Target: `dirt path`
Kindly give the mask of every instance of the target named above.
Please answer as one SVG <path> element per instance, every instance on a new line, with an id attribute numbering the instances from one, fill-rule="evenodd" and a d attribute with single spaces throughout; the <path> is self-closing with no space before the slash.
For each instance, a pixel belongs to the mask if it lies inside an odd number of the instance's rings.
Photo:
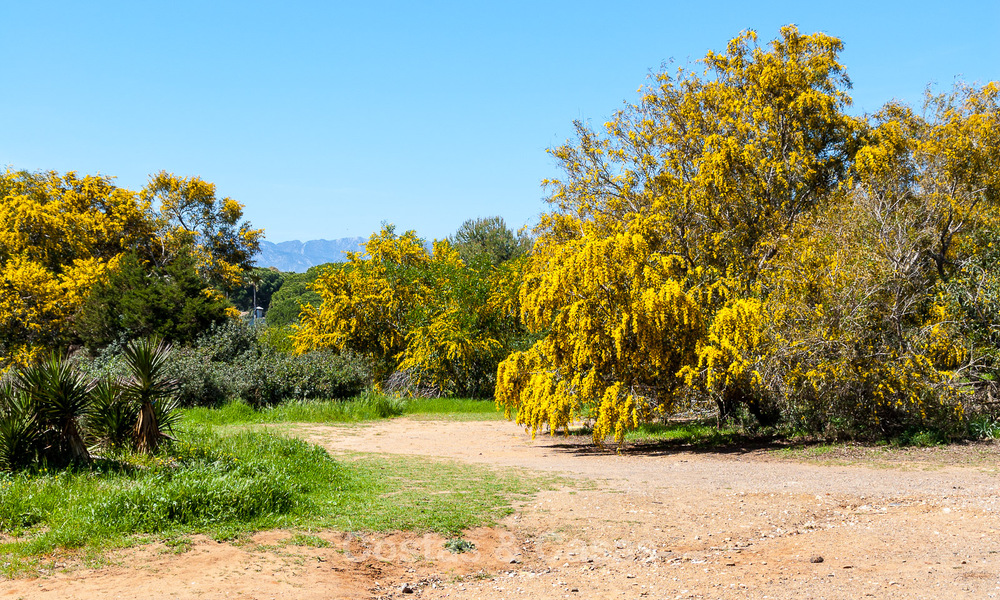
<path id="1" fill-rule="evenodd" d="M 544 492 L 505 524 L 522 544 L 520 560 L 493 577 L 426 592 L 425 597 L 509 598 L 513 597 L 666 598 L 977 598 L 1000 597 L 999 477 L 983 469 L 949 465 L 950 459 L 933 462 L 909 461 L 892 469 L 821 465 L 768 458 L 760 452 L 722 454 L 685 452 L 615 453 L 595 451 L 585 438 L 540 437 L 533 441 L 513 424 L 493 422 L 430 422 L 401 419 L 373 427 L 333 433 L 323 428 L 301 427 L 299 434 L 330 449 L 425 455 L 555 472 L 596 481 L 598 489 Z"/>
<path id="2" fill-rule="evenodd" d="M 934 452 L 935 460 L 914 459 L 886 468 L 810 464 L 755 452 L 707 453 L 667 451 L 617 454 L 594 450 L 585 439 L 540 437 L 533 441 L 518 427 L 506 422 L 463 422 L 398 419 L 363 427 L 295 426 L 290 431 L 335 453 L 356 451 L 418 455 L 559 473 L 576 482 L 565 489 L 542 492 L 496 528 L 471 531 L 464 536 L 477 544 L 477 552 L 451 556 L 438 536 L 349 536 L 333 532 L 321 534 L 330 547 L 273 546 L 283 533 L 262 534 L 247 548 L 198 540 L 190 551 L 175 556 L 161 547 L 141 548 L 121 557 L 121 565 L 89 571 L 54 572 L 43 579 L 0 582 L 0 597 L 49 598 L 364 598 L 932 598 L 1000 598 L 1000 480 L 989 463 L 965 464 L 969 449 Z"/>

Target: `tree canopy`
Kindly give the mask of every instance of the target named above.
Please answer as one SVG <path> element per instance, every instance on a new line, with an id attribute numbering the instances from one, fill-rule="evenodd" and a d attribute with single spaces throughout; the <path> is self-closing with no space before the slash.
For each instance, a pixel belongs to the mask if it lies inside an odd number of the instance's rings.
<path id="1" fill-rule="evenodd" d="M 724 420 L 744 410 L 766 425 L 782 416 L 821 428 L 841 419 L 869 428 L 900 426 L 962 408 L 956 397 L 975 391 L 954 370 L 961 351 L 955 347 L 956 317 L 938 289 L 967 263 L 976 240 L 994 227 L 997 151 L 996 85 L 930 98 L 928 119 L 893 104 L 869 120 L 848 115 L 850 81 L 839 58 L 843 43 L 823 33 L 806 35 L 789 25 L 767 46 L 747 31 L 730 42 L 725 53 L 707 53 L 701 72 L 683 68 L 658 74 L 639 102 L 616 113 L 601 134 L 577 122 L 577 140 L 552 150 L 566 176 L 551 182 L 550 211 L 542 216 L 519 296 L 526 326 L 543 337 L 530 349 L 512 354 L 499 367 L 496 401 L 534 431 L 547 424 L 554 430 L 583 415 L 594 419 L 594 439 L 623 438 L 625 430 L 694 402 L 712 401 Z"/>
<path id="2" fill-rule="evenodd" d="M 398 235 L 390 224 L 367 240 L 364 253 L 348 253 L 348 264 L 324 270 L 310 287 L 320 296 L 320 303 L 303 306 L 294 344 L 299 352 L 326 347 L 353 351 L 370 357 L 374 362 L 376 379 L 381 382 L 398 370 L 412 375 L 418 385 L 430 384 L 442 392 L 479 396 L 492 395 L 497 362 L 506 355 L 520 331 L 516 313 L 505 301 L 518 280 L 509 275 L 517 269 L 515 260 L 495 265 L 490 257 L 471 268 L 448 241 L 435 241 L 431 252 L 413 230 Z"/>
<path id="3" fill-rule="evenodd" d="M 79 342 L 79 314 L 95 285 L 107 282 L 128 252 L 150 269 L 146 274 L 167 277 L 168 265 L 185 264 L 185 256 L 192 256 L 201 279 L 200 295 L 224 285 L 249 265 L 262 233 L 242 221 L 242 207 L 232 199 L 214 200 L 214 187 L 197 178 L 184 179 L 161 173 L 153 178 L 148 188 L 138 192 L 116 186 L 112 178 L 104 176 L 3 171 L 0 175 L 0 351 L 0 369 L 15 363 L 28 364 L 47 351 Z M 174 197 L 189 198 L 187 204 Z"/>

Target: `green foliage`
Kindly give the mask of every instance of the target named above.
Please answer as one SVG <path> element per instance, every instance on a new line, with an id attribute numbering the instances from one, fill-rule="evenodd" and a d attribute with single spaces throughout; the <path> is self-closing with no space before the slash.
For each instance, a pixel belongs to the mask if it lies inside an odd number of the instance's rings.
<path id="1" fill-rule="evenodd" d="M 523 256 L 529 252 L 532 240 L 526 233 L 516 234 L 508 228 L 502 217 L 496 216 L 484 218 L 466 220 L 448 240 L 458 253 L 462 261 L 468 266 L 494 266 Z"/>
<path id="2" fill-rule="evenodd" d="M 336 264 L 329 264 L 312 267 L 305 273 L 285 273 L 281 286 L 273 293 L 269 307 L 265 316 L 269 326 L 284 326 L 296 323 L 303 306 L 308 305 L 318 306 L 321 301 L 319 294 L 310 289 L 310 285 L 314 282 L 321 272 L 328 268 L 336 269 L 341 267 Z"/>
<path id="3" fill-rule="evenodd" d="M 86 422 L 86 429 L 90 437 L 112 450 L 124 450 L 132 444 L 135 425 L 138 419 L 138 407 L 123 391 L 122 381 L 106 377 L 97 382 L 90 391 L 90 395 L 93 409 Z"/>
<path id="4" fill-rule="evenodd" d="M 255 361 L 241 365 L 235 372 L 235 389 L 237 397 L 255 406 L 266 406 L 293 399 L 328 398 L 345 398 L 358 393 L 368 382 L 368 374 L 363 362 L 349 355 L 320 351 L 316 351 L 297 356 L 263 351 Z"/>
<path id="5" fill-rule="evenodd" d="M 180 415 L 175 412 L 174 387 L 164 376 L 164 367 L 169 355 L 168 349 L 155 339 L 133 341 L 126 348 L 120 365 L 123 375 L 95 377 L 78 368 L 79 362 L 64 360 L 54 354 L 46 360 L 18 369 L 0 381 L 0 470 L 12 471 L 42 464 L 58 467 L 87 464 L 92 460 L 87 444 L 105 451 L 120 451 L 126 448 L 152 453 L 178 421 Z"/>
<path id="6" fill-rule="evenodd" d="M 153 457 L 124 453 L 112 461 L 100 461 L 87 468 L 51 473 L 45 470 L 0 474 L 0 553 L 7 573 L 25 566 L 23 560 L 65 548 L 106 548 L 155 537 L 171 539 L 201 533 L 222 540 L 266 528 L 334 528 L 350 531 L 418 530 L 456 536 L 469 527 L 491 524 L 511 510 L 511 500 L 538 489 L 542 483 L 526 474 L 410 458 L 383 458 L 361 455 L 343 463 L 333 460 L 323 449 L 267 431 L 245 431 L 222 437 L 206 426 L 186 429 L 179 440 L 164 446 L 164 455 Z M 292 543 L 309 542 L 300 535 Z"/>
<path id="7" fill-rule="evenodd" d="M 267 327 L 260 330 L 257 339 L 263 348 L 281 354 L 292 354 L 294 351 L 294 345 L 293 341 L 294 333 L 294 328 L 289 325 L 276 325 L 272 323 L 268 323 Z"/>
<path id="8" fill-rule="evenodd" d="M 197 407 L 181 410 L 185 423 L 212 425 L 235 425 L 259 423 L 348 423 L 388 418 L 402 415 L 423 416 L 435 419 L 474 420 L 503 418 L 492 401 L 457 398 L 417 398 L 403 399 L 370 391 L 353 398 L 344 400 L 297 400 L 266 407 L 255 408 L 241 401 L 230 402 L 216 408 Z"/>
<path id="9" fill-rule="evenodd" d="M 522 262 L 514 259 L 495 266 L 488 259 L 472 266 L 465 264 L 447 241 L 435 241 L 431 253 L 412 230 L 399 235 L 391 225 L 385 225 L 381 231 L 372 235 L 365 246 L 365 253 L 348 253 L 349 264 L 323 272 L 312 285 L 322 298 L 322 304 L 304 307 L 295 337 L 295 349 L 300 352 L 328 348 L 359 353 L 372 361 L 375 379 L 389 391 L 423 393 L 429 387 L 434 394 L 490 396 L 494 388 L 496 365 L 516 346 L 523 334 L 513 293 L 519 282 Z"/>
<path id="10" fill-rule="evenodd" d="M 233 290 L 229 295 L 229 299 L 238 310 L 252 314 L 254 298 L 254 288 L 256 287 L 256 304 L 267 312 L 270 306 L 273 295 L 282 287 L 288 273 L 283 273 L 273 268 L 254 267 L 245 275 L 243 284 Z"/>
<path id="11" fill-rule="evenodd" d="M 174 410 L 175 406 L 176 384 L 166 373 L 171 348 L 158 338 L 145 338 L 131 342 L 124 351 L 123 358 L 129 372 L 129 377 L 122 382 L 122 393 L 137 409 L 138 416 L 135 426 L 135 442 L 138 452 L 155 453 L 165 435 L 164 430 L 170 430 L 175 423 Z"/>
<path id="12" fill-rule="evenodd" d="M 0 487 L 0 531 L 27 534 L 29 539 L 20 543 L 30 553 L 46 552 L 59 547 L 74 547 L 102 543 L 140 533 L 208 533 L 217 537 L 231 537 L 237 533 L 280 524 L 294 511 L 310 508 L 308 497 L 318 488 L 334 488 L 344 480 L 336 464 L 323 451 L 296 440 L 265 434 L 246 433 L 221 439 L 207 430 L 191 431 L 189 441 L 168 445 L 164 458 L 146 459 L 128 454 L 120 456 L 124 463 L 103 463 L 88 470 L 51 475 L 28 472 L 6 477 Z M 0 549 L 10 551 L 13 544 L 6 543 Z"/>
<path id="13" fill-rule="evenodd" d="M 194 256 L 184 252 L 163 266 L 142 261 L 135 253 L 127 253 L 122 257 L 117 269 L 111 273 L 107 281 L 96 283 L 77 318 L 77 336 L 92 351 L 97 351 L 116 341 L 136 339 L 156 335 L 172 343 L 189 343 L 214 324 L 227 320 L 229 304 L 219 295 L 206 292 L 204 283 L 197 274 Z"/>
<path id="14" fill-rule="evenodd" d="M 0 381 L 0 471 L 11 471 L 24 468 L 36 461 L 41 448 L 41 428 L 38 424 L 32 398 L 16 389 L 9 380 Z"/>
<path id="15" fill-rule="evenodd" d="M 167 368 L 170 378 L 177 382 L 179 403 L 183 406 L 219 406 L 231 399 L 238 399 L 258 407 L 296 399 L 345 398 L 358 394 L 369 382 L 368 366 L 359 357 L 346 353 L 336 354 L 324 350 L 296 356 L 275 348 L 271 326 L 251 326 L 247 321 L 228 321 L 212 328 L 198 339 L 192 347 L 175 350 Z"/>
<path id="16" fill-rule="evenodd" d="M 76 371 L 69 362 L 54 354 L 48 359 L 17 371 L 15 381 L 20 393 L 29 396 L 35 422 L 39 428 L 39 435 L 47 445 L 43 448 L 45 458 L 56 463 L 67 462 L 89 462 L 90 456 L 83 439 L 82 424 L 91 412 L 91 399 L 89 395 L 89 386 L 83 375 Z"/>

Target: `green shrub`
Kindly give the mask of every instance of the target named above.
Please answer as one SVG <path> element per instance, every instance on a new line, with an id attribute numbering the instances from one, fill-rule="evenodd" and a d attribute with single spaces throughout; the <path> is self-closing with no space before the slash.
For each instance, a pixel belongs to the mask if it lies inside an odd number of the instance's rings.
<path id="1" fill-rule="evenodd" d="M 368 365 L 359 357 L 349 353 L 313 352 L 302 355 L 294 355 L 280 347 L 281 333 L 272 333 L 269 327 L 256 326 L 239 320 L 215 327 L 199 338 L 194 346 L 176 351 L 167 369 L 169 376 L 177 382 L 177 393 L 179 404 L 186 407 L 216 407 L 236 398 L 256 407 L 267 406 L 295 399 L 326 398 L 333 399 L 350 397 L 360 393 L 367 385 L 370 377 Z"/>
<path id="2" fill-rule="evenodd" d="M 192 348 L 181 348 L 175 350 L 166 370 L 168 376 L 176 382 L 177 386 L 176 392 L 179 405 L 184 407 L 199 406 L 213 407 L 223 405 L 228 398 L 234 397 L 235 391 L 231 385 L 231 378 L 226 376 L 231 367 L 224 363 L 214 363 L 208 360 L 204 353 Z"/>
<path id="3" fill-rule="evenodd" d="M 243 359 L 246 355 L 259 352 L 258 334 L 264 327 L 256 326 L 247 321 L 231 319 L 223 323 L 213 324 L 209 330 L 198 337 L 194 345 L 207 359 L 213 362 L 235 363 Z"/>
<path id="4" fill-rule="evenodd" d="M 81 424 L 90 414 L 92 409 L 88 381 L 85 375 L 76 370 L 70 362 L 53 353 L 49 358 L 30 366 L 19 369 L 15 374 L 14 384 L 20 394 L 27 397 L 22 406 L 29 408 L 40 437 L 44 439 L 44 458 L 56 463 L 77 462 L 89 462 L 90 456 L 85 442 Z"/>
<path id="5" fill-rule="evenodd" d="M 279 325 L 269 324 L 268 326 L 261 328 L 258 334 L 258 340 L 263 349 L 286 354 L 292 354 L 294 349 L 292 336 L 294 332 L 293 328 L 289 325 Z"/>
<path id="6" fill-rule="evenodd" d="M 0 471 L 10 471 L 23 468 L 36 461 L 40 450 L 41 430 L 37 422 L 31 399 L 28 395 L 19 392 L 9 381 L 0 383 Z"/>
<path id="7" fill-rule="evenodd" d="M 367 372 L 362 362 L 355 357 L 328 352 L 317 351 L 299 355 L 290 355 L 273 352 L 264 352 L 254 361 L 239 366 L 235 383 L 237 397 L 253 406 L 265 406 L 292 399 L 326 398 L 334 399 L 351 397 L 361 392 L 367 384 Z"/>
<path id="8" fill-rule="evenodd" d="M 132 341 L 127 345 L 120 363 L 90 361 L 69 360 L 53 355 L 39 363 L 18 369 L 0 379 L 0 471 L 12 471 L 38 465 L 64 466 L 91 462 L 90 447 L 111 451 L 129 448 L 152 452 L 178 421 L 180 414 L 175 411 L 174 386 L 163 370 L 170 357 L 169 348 L 155 338 Z M 89 374 L 113 370 L 126 373 L 120 376 L 104 376 L 96 380 Z"/>
<path id="9" fill-rule="evenodd" d="M 221 472 L 216 468 L 205 466 L 156 477 L 139 485 L 119 487 L 110 491 L 99 501 L 95 503 L 91 515 L 95 526 L 103 528 L 121 528 L 131 532 L 154 533 L 182 526 L 204 529 L 232 523 L 248 523 L 258 518 L 286 514 L 294 505 L 294 493 L 290 484 L 280 476 L 268 474 L 254 474 L 250 476 L 237 472 Z"/>

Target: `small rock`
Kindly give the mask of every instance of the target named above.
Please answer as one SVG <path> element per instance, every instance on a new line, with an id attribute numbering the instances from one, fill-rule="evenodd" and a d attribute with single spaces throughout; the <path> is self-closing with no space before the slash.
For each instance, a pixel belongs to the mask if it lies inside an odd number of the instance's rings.
<path id="1" fill-rule="evenodd" d="M 571 588 L 571 590 L 569 591 L 576 593 L 574 592 L 579 592 L 579 589 L 577 588 Z"/>
<path id="2" fill-rule="evenodd" d="M 406 594 L 411 594 L 415 593 L 415 590 L 407 584 L 404 584 L 401 589 L 401 593 Z"/>
<path id="3" fill-rule="evenodd" d="M 519 564 L 521 561 L 516 557 L 514 557 L 510 559 L 509 564 Z"/>
<path id="4" fill-rule="evenodd" d="M 824 562 L 824 558 L 822 556 L 818 555 L 814 555 L 810 557 L 810 562 L 813 563 L 820 563 Z"/>

